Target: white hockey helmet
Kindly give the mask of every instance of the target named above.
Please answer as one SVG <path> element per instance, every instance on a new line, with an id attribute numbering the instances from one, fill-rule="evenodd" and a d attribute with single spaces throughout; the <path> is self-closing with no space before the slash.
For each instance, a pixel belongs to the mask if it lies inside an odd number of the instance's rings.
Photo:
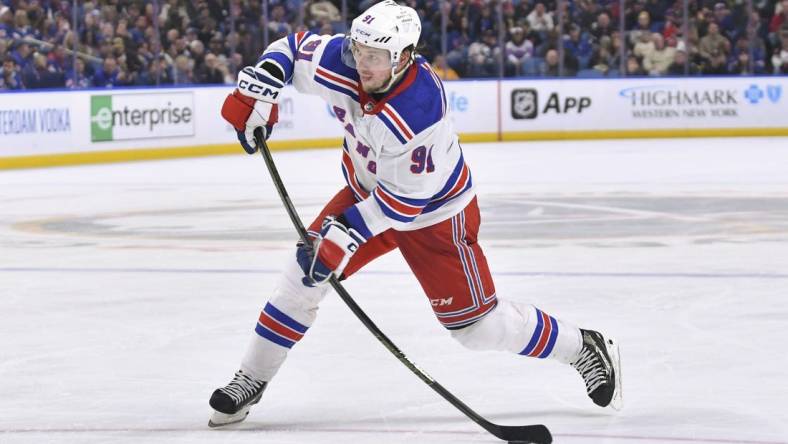
<path id="1" fill-rule="evenodd" d="M 352 23 L 349 38 L 347 36 L 343 49 L 349 48 L 353 41 L 371 47 L 389 51 L 392 72 L 396 67 L 404 50 L 409 47 L 415 48 L 418 43 L 421 31 L 421 23 L 418 14 L 412 7 L 398 5 L 394 0 L 386 0 L 372 6 L 355 18 Z M 348 62 L 352 63 L 352 58 L 342 57 Z M 350 51 L 343 51 L 344 55 Z"/>

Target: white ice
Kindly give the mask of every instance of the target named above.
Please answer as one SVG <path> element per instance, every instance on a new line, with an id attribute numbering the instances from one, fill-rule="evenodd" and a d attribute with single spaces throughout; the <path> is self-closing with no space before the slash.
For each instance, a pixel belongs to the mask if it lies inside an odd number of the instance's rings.
<path id="1" fill-rule="evenodd" d="M 396 251 L 374 263 L 346 283 L 350 292 L 371 317 L 408 356 L 481 415 L 501 424 L 543 423 L 551 429 L 557 443 L 788 443 L 788 138 L 733 138 L 715 139 L 478 144 L 464 147 L 478 190 L 483 216 L 481 241 L 492 268 L 499 296 L 533 303 L 552 315 L 618 338 L 622 348 L 625 406 L 621 413 L 596 408 L 586 396 L 580 377 L 568 366 L 507 354 L 464 350 L 437 323 L 415 279 Z M 260 157 L 230 157 L 0 172 L 0 443 L 499 443 L 428 388 L 376 341 L 334 294 L 325 301 L 315 325 L 298 345 L 246 422 L 225 430 L 207 429 L 209 394 L 231 378 L 282 263 L 292 255 L 295 236 Z M 309 221 L 342 184 L 339 149 L 274 154 L 301 217 Z"/>

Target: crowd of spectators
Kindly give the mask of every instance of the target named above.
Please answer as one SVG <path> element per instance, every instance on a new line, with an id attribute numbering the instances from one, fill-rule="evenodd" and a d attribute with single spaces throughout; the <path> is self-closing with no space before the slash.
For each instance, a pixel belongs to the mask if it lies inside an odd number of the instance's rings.
<path id="1" fill-rule="evenodd" d="M 423 22 L 422 43 L 418 51 L 433 63 L 441 78 L 516 76 L 617 76 L 788 74 L 788 0 L 688 0 L 685 25 L 684 0 L 625 0 L 623 11 L 616 0 L 407 0 L 419 13 Z M 194 84 L 232 84 L 239 68 L 255 62 L 266 43 L 302 29 L 327 35 L 346 31 L 346 21 L 377 1 L 344 2 L 349 9 L 342 15 L 341 1 L 317 0 L 157 0 L 87 0 L 74 4 L 72 0 L 0 0 L 0 89 L 72 88 Z"/>
<path id="2" fill-rule="evenodd" d="M 435 64 L 449 68 L 460 77 L 535 76 L 575 76 L 588 77 L 611 76 L 751 75 L 788 74 L 788 0 L 755 0 L 751 2 L 719 0 L 688 0 L 685 23 L 684 0 L 625 0 L 623 11 L 618 0 L 567 0 L 560 2 L 562 13 L 558 13 L 558 0 L 502 1 L 499 14 L 497 1 L 447 1 L 447 55 L 437 59 Z M 422 7 L 421 11 L 434 29 L 441 29 L 441 12 Z M 433 34 L 429 43 L 433 51 L 439 47 L 440 32 Z"/>

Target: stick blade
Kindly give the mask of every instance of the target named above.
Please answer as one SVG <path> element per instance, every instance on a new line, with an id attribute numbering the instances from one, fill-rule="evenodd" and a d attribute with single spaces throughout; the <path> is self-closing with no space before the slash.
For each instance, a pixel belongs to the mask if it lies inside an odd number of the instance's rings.
<path id="1" fill-rule="evenodd" d="M 540 424 L 538 425 L 516 426 L 505 426 L 497 425 L 488 430 L 497 437 L 510 443 L 523 444 L 527 443 L 534 444 L 551 444 L 553 440 L 551 433 L 546 426 Z"/>

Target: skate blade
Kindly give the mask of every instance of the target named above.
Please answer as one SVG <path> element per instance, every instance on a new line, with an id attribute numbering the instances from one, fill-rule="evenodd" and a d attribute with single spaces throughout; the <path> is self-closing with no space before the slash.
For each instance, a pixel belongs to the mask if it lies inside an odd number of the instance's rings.
<path id="1" fill-rule="evenodd" d="M 619 345 L 617 341 L 610 338 L 606 338 L 605 341 L 607 351 L 611 359 L 615 373 L 615 384 L 614 393 L 609 406 L 615 410 L 618 411 L 622 410 L 623 406 L 622 374 L 621 369 Z"/>
<path id="2" fill-rule="evenodd" d="M 245 420 L 249 413 L 250 408 L 247 407 L 234 414 L 230 415 L 215 411 L 209 420 L 208 427 L 214 428 L 226 426 L 234 424 L 239 423 Z"/>

